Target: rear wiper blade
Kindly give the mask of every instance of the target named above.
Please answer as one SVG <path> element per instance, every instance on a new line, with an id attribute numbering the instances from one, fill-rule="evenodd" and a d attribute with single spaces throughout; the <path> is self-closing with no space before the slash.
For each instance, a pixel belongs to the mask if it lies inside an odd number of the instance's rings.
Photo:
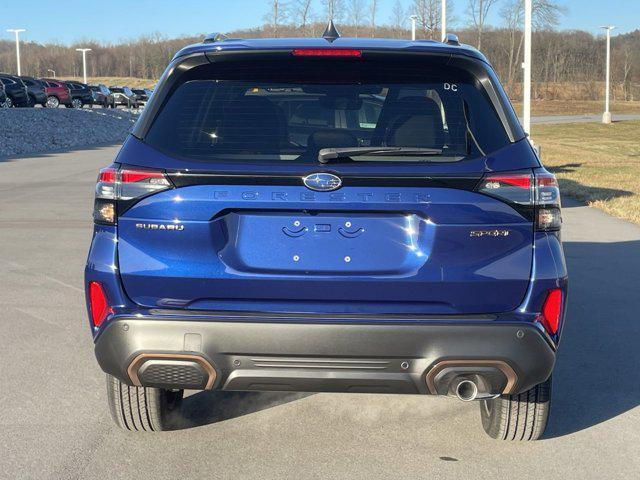
<path id="1" fill-rule="evenodd" d="M 382 156 L 386 155 L 399 156 L 433 156 L 442 154 L 442 149 L 430 148 L 402 147 L 346 147 L 342 148 L 325 148 L 320 150 L 318 154 L 318 162 L 327 164 L 332 160 L 357 156 L 372 155 L 378 155 Z"/>

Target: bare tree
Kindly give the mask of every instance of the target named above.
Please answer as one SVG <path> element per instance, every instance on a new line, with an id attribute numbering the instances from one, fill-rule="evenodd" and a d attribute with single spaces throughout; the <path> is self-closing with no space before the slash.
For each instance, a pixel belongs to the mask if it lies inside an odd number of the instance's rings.
<path id="1" fill-rule="evenodd" d="M 286 20 L 286 4 L 281 0 L 270 0 L 270 8 L 269 12 L 265 16 L 265 20 L 270 26 L 272 30 L 272 34 L 275 38 L 279 36 L 279 31 L 280 27 Z"/>
<path id="2" fill-rule="evenodd" d="M 441 0 L 414 0 L 413 5 L 413 12 L 411 12 L 417 16 L 417 22 L 421 29 L 425 30 L 425 36 L 433 40 L 436 30 L 440 29 L 440 20 L 441 22 L 440 12 Z"/>
<path id="3" fill-rule="evenodd" d="M 375 37 L 376 23 L 376 17 L 378 5 L 378 1 L 376 0 L 371 0 L 369 11 L 370 26 L 371 32 L 370 31 L 371 37 Z"/>
<path id="4" fill-rule="evenodd" d="M 292 7 L 292 13 L 294 17 L 294 22 L 301 27 L 302 31 L 305 31 L 309 23 L 312 16 L 312 0 L 296 0 Z"/>
<path id="5" fill-rule="evenodd" d="M 620 85 L 623 100 L 632 100 L 632 95 L 630 94 L 631 86 L 631 79 L 634 68 L 633 55 L 633 49 L 629 43 L 624 43 L 613 50 L 612 55 L 612 64 L 614 68 L 613 75 L 614 81 L 618 81 Z M 615 88 L 614 90 L 614 99 L 615 97 Z"/>
<path id="6" fill-rule="evenodd" d="M 404 8 L 402 3 L 400 0 L 396 0 L 394 4 L 390 19 L 393 30 L 394 35 L 396 38 L 400 36 L 401 32 L 406 29 L 406 23 L 408 15 Z"/>
<path id="7" fill-rule="evenodd" d="M 477 32 L 477 48 L 481 50 L 482 42 L 482 35 L 487 17 L 491 8 L 498 0 L 468 0 L 468 11 L 471 21 Z"/>
<path id="8" fill-rule="evenodd" d="M 522 25 L 524 17 L 524 0 L 511 0 L 501 8 L 500 13 L 505 22 L 509 34 L 508 51 L 507 83 L 511 85 L 520 60 L 524 37 L 522 29 Z M 553 0 L 533 0 L 532 5 L 532 18 L 533 26 L 536 30 L 553 28 L 558 25 L 560 16 L 565 10 Z"/>
<path id="9" fill-rule="evenodd" d="M 327 20 L 332 19 L 336 22 L 339 22 L 343 20 L 345 15 L 344 0 L 322 0 L 325 7 L 325 13 L 327 17 Z"/>
<path id="10" fill-rule="evenodd" d="M 349 0 L 348 8 L 349 20 L 355 28 L 355 36 L 358 37 L 359 35 L 359 30 L 361 25 L 365 19 L 366 15 L 366 7 L 365 0 Z"/>

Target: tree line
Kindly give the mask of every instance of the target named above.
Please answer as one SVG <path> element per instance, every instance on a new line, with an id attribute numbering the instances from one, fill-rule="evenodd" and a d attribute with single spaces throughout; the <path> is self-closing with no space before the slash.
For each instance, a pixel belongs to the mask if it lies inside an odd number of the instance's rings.
<path id="1" fill-rule="evenodd" d="M 410 16 L 415 14 L 418 39 L 440 39 L 440 0 L 395 0 L 389 18 L 380 18 L 380 0 L 266 0 L 263 24 L 258 27 L 226 33 L 231 37 L 264 37 L 321 36 L 328 18 L 334 18 L 343 36 L 366 37 L 411 38 Z M 557 30 L 564 9 L 554 0 L 533 0 L 533 63 L 534 99 L 597 99 L 602 97 L 602 83 L 605 73 L 605 41 L 603 36 L 579 30 Z M 158 79 L 175 52 L 186 45 L 201 41 L 203 34 L 171 39 L 156 33 L 118 44 L 84 40 L 81 45 L 41 44 L 27 41 L 21 44 L 21 64 L 23 74 L 45 77 L 52 76 L 54 70 L 57 77 L 82 76 L 82 61 L 77 46 L 92 48 L 87 57 L 89 77 L 129 77 Z M 447 17 L 447 31 L 457 33 L 461 41 L 479 48 L 488 58 L 512 95 L 518 95 L 522 76 L 524 0 L 466 0 L 464 18 Z M 640 29 L 630 33 L 617 35 L 612 38 L 612 79 L 614 100 L 640 100 Z M 0 72 L 15 72 L 15 47 L 13 41 L 0 41 Z M 499 18 L 495 25 L 488 24 L 487 18 Z M 454 11 L 449 0 L 447 12 Z"/>

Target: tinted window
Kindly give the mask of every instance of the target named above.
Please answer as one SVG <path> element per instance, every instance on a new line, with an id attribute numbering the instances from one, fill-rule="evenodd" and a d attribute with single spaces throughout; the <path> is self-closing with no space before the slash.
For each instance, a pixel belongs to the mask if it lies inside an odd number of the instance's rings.
<path id="1" fill-rule="evenodd" d="M 257 61 L 247 64 L 235 62 L 194 69 L 184 83 L 178 86 L 158 114 L 145 138 L 152 146 L 176 156 L 212 161 L 294 160 L 316 162 L 318 149 L 332 147 L 389 146 L 442 149 L 441 160 L 453 161 L 494 151 L 508 144 L 508 137 L 483 87 L 467 71 L 439 65 L 437 69 L 396 62 L 341 63 L 334 60 L 330 64 L 314 59 L 316 61 L 295 61 L 288 64 Z M 358 156 L 356 161 L 421 161 L 434 159 L 423 157 L 386 157 Z"/>

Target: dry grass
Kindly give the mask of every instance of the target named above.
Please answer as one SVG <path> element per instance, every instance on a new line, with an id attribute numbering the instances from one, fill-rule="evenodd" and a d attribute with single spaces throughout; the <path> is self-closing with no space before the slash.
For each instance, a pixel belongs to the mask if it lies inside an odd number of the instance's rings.
<path id="1" fill-rule="evenodd" d="M 569 101 L 565 100 L 551 100 L 547 101 L 532 101 L 532 115 L 571 115 L 594 114 L 601 114 L 604 110 L 604 101 L 598 101 L 574 100 Z M 640 101 L 615 101 L 611 103 L 610 108 L 613 113 L 628 114 L 640 114 Z M 521 114 L 522 106 L 520 103 L 513 103 L 514 108 L 518 114 Z"/>
<path id="2" fill-rule="evenodd" d="M 562 193 L 581 200 L 614 216 L 640 224 L 640 121 L 622 122 L 607 125 L 596 123 L 583 123 L 552 125 L 533 125 L 532 140 L 541 145 L 543 164 L 556 174 L 560 181 Z"/>
<path id="3" fill-rule="evenodd" d="M 95 84 L 103 84 L 107 86 L 128 86 L 132 88 L 149 88 L 153 89 L 158 80 L 127 77 L 88 77 L 88 84 L 94 85 Z M 65 77 L 64 80 L 70 80 L 83 81 L 82 77 Z"/>

